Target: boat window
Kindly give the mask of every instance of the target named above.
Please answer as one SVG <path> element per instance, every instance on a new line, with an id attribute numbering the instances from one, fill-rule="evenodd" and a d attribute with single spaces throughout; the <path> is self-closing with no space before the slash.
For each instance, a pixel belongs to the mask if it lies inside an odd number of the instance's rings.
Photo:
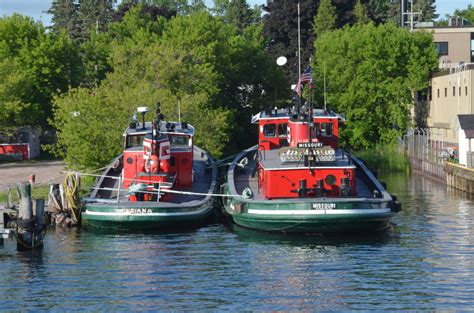
<path id="1" fill-rule="evenodd" d="M 333 134 L 333 124 L 329 122 L 330 123 L 321 123 L 321 135 L 324 136 L 332 136 Z"/>
<path id="2" fill-rule="evenodd" d="M 170 144 L 173 146 L 189 146 L 189 137 L 187 136 L 169 136 L 170 140 Z"/>
<path id="3" fill-rule="evenodd" d="M 286 137 L 287 135 L 287 123 L 280 123 L 282 124 L 278 124 L 278 136 L 281 137 Z"/>
<path id="4" fill-rule="evenodd" d="M 275 137 L 276 135 L 276 124 L 265 124 L 263 128 L 264 136 L 267 138 L 271 137 Z"/>
<path id="5" fill-rule="evenodd" d="M 143 145 L 144 135 L 134 135 L 132 136 L 128 136 L 127 139 L 127 148 L 139 146 L 141 146 Z"/>
<path id="6" fill-rule="evenodd" d="M 321 135 L 320 124 L 318 123 L 314 123 L 313 130 L 314 128 L 314 131 L 313 136 L 316 137 Z"/>

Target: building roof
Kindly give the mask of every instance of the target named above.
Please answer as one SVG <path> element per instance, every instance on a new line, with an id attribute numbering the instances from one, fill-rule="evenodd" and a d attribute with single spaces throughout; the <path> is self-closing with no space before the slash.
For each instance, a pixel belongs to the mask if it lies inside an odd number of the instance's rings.
<path id="1" fill-rule="evenodd" d="M 460 128 L 463 129 L 466 135 L 466 138 L 474 138 L 474 114 L 459 114 L 458 117 Z"/>

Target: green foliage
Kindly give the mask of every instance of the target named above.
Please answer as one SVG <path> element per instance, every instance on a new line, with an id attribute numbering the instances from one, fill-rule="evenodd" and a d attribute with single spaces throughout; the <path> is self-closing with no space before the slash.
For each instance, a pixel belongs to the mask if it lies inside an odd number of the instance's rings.
<path id="1" fill-rule="evenodd" d="M 105 92 L 99 89 L 92 91 L 82 88 L 72 90 L 66 95 L 55 98 L 55 114 L 54 125 L 58 130 L 57 135 L 58 139 L 58 143 L 54 151 L 59 155 L 65 158 L 67 164 L 77 169 L 94 169 L 106 164 L 115 156 L 120 152 L 121 140 L 120 134 L 124 128 L 124 122 L 127 118 L 127 111 L 118 103 L 107 101 Z"/>
<path id="2" fill-rule="evenodd" d="M 455 17 L 461 17 L 466 19 L 472 24 L 474 24 L 474 8 L 472 4 L 468 4 L 467 8 L 465 9 L 456 9 L 453 14 L 452 16 Z"/>
<path id="3" fill-rule="evenodd" d="M 20 126 L 25 125 L 47 127 L 47 118 L 51 116 L 51 100 L 54 95 L 78 84 L 82 73 L 81 65 L 76 48 L 64 32 L 58 34 L 46 33 L 43 26 L 29 18 L 14 14 L 10 17 L 0 18 L 0 72 L 3 78 L 0 82 L 0 127 Z"/>
<path id="4" fill-rule="evenodd" d="M 435 0 L 418 0 L 413 3 L 413 11 L 416 12 L 421 12 L 421 14 L 418 18 L 419 21 L 428 22 L 432 21 L 438 17 L 438 14 L 435 14 L 436 8 L 435 4 Z"/>
<path id="5" fill-rule="evenodd" d="M 50 9 L 46 12 L 52 16 L 51 20 L 52 24 L 51 29 L 54 33 L 58 33 L 64 30 L 68 34 L 69 38 L 73 39 L 78 37 L 78 7 L 77 3 L 73 0 L 53 0 Z"/>
<path id="6" fill-rule="evenodd" d="M 44 28 L 41 23 L 35 22 L 30 18 L 16 13 L 8 17 L 0 17 L 0 58 L 9 57 L 13 57 L 18 55 L 20 49 L 26 45 L 36 42 L 40 36 L 44 34 Z"/>
<path id="7" fill-rule="evenodd" d="M 89 37 L 91 32 L 102 32 L 107 30 L 109 22 L 111 21 L 113 13 L 113 6 L 116 0 L 79 0 L 78 5 L 78 17 L 77 15 L 79 26 L 79 37 L 80 41 L 82 41 Z"/>
<path id="8" fill-rule="evenodd" d="M 316 36 L 320 36 L 326 32 L 336 29 L 336 21 L 337 17 L 336 12 L 336 8 L 331 4 L 331 0 L 321 0 L 321 2 L 316 15 L 314 19 L 313 30 Z"/>
<path id="9" fill-rule="evenodd" d="M 248 26 L 252 24 L 260 22 L 261 18 L 261 9 L 258 5 L 251 9 L 246 0 L 214 0 L 214 8 L 210 11 L 212 11 L 223 18 L 224 22 L 229 23 L 233 25 L 241 32 Z"/>
<path id="10" fill-rule="evenodd" d="M 89 39 L 84 42 L 80 46 L 80 50 L 84 71 L 82 82 L 82 85 L 89 87 L 96 86 L 106 77 L 106 74 L 112 70 L 112 68 L 108 61 L 109 55 L 111 52 L 111 42 L 112 40 L 109 33 L 92 33 Z"/>
<path id="11" fill-rule="evenodd" d="M 203 12 L 173 18 L 168 22 L 164 19 L 152 20 L 137 8 L 129 11 L 120 22 L 110 24 L 105 42 L 110 41 L 107 61 L 111 69 L 101 83 L 91 89 L 80 88 L 55 98 L 56 109 L 53 124 L 58 130 L 58 144 L 54 150 L 65 157 L 68 165 L 74 168 L 91 169 L 103 166 L 122 150 L 121 135 L 136 107 L 145 105 L 153 108 L 157 100 L 161 102 L 163 112 L 167 120 L 177 120 L 179 110 L 183 119 L 196 127 L 196 143 L 217 157 L 240 144 L 248 146 L 248 142 L 234 140 L 230 146 L 226 144 L 243 129 L 235 126 L 238 119 L 244 119 L 246 128 L 253 110 L 271 105 L 276 95 L 282 95 L 276 88 L 282 85 L 282 75 L 274 63 L 263 53 L 264 41 L 261 27 L 249 26 L 240 35 L 233 25 L 223 23 L 220 19 Z"/>
<path id="12" fill-rule="evenodd" d="M 366 164 L 370 169 L 380 173 L 387 172 L 407 172 L 409 169 L 409 161 L 407 156 L 404 150 L 398 146 L 394 145 L 389 146 L 385 145 L 376 145 L 368 149 L 356 151 L 354 153 L 355 155 L 365 161 Z"/>
<path id="13" fill-rule="evenodd" d="M 279 56 L 285 56 L 288 60 L 287 64 L 281 69 L 286 73 L 287 84 L 294 83 L 298 78 L 298 59 L 296 53 L 298 50 L 298 15 L 296 2 L 292 0 L 276 0 L 268 3 L 264 10 L 266 13 L 263 18 L 264 26 L 264 34 L 269 40 L 266 50 L 271 59 L 275 61 Z M 313 44 L 314 38 L 313 31 L 313 21 L 319 1 L 307 0 L 300 0 L 300 7 L 301 43 L 301 58 L 302 68 L 306 68 L 309 64 L 309 60 L 314 50 Z"/>
<path id="14" fill-rule="evenodd" d="M 437 58 L 431 35 L 424 32 L 417 32 L 411 33 L 390 23 L 383 25 L 375 26 L 371 24 L 361 26 L 347 27 L 342 30 L 324 34 L 316 43 L 316 55 L 314 65 L 316 72 L 315 77 L 323 77 L 323 68 L 326 67 L 329 105 L 338 112 L 347 114 L 347 128 L 342 135 L 354 149 L 365 149 L 376 143 L 393 144 L 404 131 L 410 123 L 409 111 L 413 102 L 412 94 L 427 87 L 429 75 L 437 66 Z"/>
<path id="15" fill-rule="evenodd" d="M 366 24 L 370 23 L 370 19 L 369 19 L 366 7 L 362 4 L 360 0 L 357 0 L 355 5 L 354 10 L 355 24 L 361 25 Z"/>

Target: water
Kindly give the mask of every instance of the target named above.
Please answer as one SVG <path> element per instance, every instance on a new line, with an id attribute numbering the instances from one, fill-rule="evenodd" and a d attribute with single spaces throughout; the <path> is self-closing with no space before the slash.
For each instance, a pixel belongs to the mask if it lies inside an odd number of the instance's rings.
<path id="1" fill-rule="evenodd" d="M 392 192 L 396 192 L 403 204 L 403 211 L 393 220 L 394 224 L 388 232 L 353 235 L 315 235 L 309 236 L 270 234 L 217 224 L 188 232 L 144 234 L 107 234 L 83 230 L 58 230 L 47 233 L 44 250 L 37 252 L 17 252 L 14 242 L 7 242 L 0 249 L 0 310 L 51 311 L 77 310 L 112 311 L 142 310 L 147 311 L 219 311 L 223 310 L 242 311 L 386 310 L 407 309 L 427 310 L 438 309 L 474 310 L 474 204 L 464 194 L 448 190 L 443 186 L 422 177 L 393 176 L 384 178 Z"/>

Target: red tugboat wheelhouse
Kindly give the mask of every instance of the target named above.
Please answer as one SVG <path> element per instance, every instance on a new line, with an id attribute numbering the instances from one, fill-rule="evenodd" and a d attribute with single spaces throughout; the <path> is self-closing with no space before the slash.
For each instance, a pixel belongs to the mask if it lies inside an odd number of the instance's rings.
<path id="1" fill-rule="evenodd" d="M 158 102 L 156 118 L 153 122 L 145 122 L 145 115 L 148 111 L 148 107 L 139 107 L 137 112 L 142 114 L 142 124 L 138 122 L 135 114 L 133 120 L 124 133 L 124 153 L 114 159 L 98 179 L 89 197 L 84 199 L 86 203 L 82 213 L 83 224 L 103 228 L 151 229 L 176 228 L 202 224 L 213 214 L 212 195 L 215 190 L 217 173 L 215 162 L 205 151 L 194 145 L 194 127 L 184 122 L 164 122 Z"/>
<path id="2" fill-rule="evenodd" d="M 258 145 L 248 149 L 239 154 L 230 165 L 225 182 L 220 189 L 230 197 L 224 198 L 224 208 L 236 224 L 249 228 L 268 231 L 295 232 L 336 232 L 370 230 L 379 230 L 387 227 L 391 217 L 400 210 L 400 205 L 394 196 L 389 194 L 384 187 L 374 176 L 362 162 L 339 146 L 339 128 L 346 120 L 340 115 L 323 109 L 313 110 L 310 100 L 302 109 L 297 105 L 289 109 L 277 109 L 261 112 L 252 117 L 252 123 L 257 124 L 259 131 Z"/>

